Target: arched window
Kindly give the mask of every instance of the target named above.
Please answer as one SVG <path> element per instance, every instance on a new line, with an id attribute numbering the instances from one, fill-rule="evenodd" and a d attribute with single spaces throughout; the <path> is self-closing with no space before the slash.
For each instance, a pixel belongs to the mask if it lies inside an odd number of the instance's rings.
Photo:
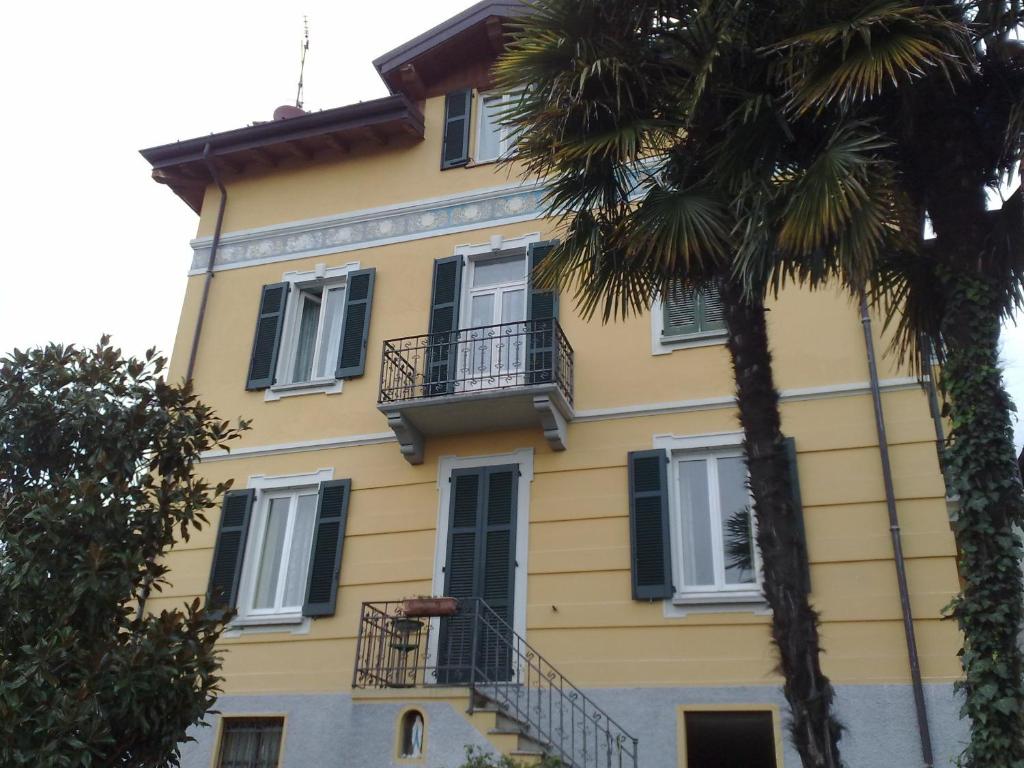
<path id="1" fill-rule="evenodd" d="M 400 758 L 418 758 L 423 757 L 425 737 L 425 722 L 422 713 L 417 710 L 409 710 L 402 715 L 400 726 Z"/>

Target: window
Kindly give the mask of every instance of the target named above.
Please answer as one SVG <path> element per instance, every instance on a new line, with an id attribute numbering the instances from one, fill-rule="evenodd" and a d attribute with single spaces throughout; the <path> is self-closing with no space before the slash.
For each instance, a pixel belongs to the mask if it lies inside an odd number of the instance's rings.
<path id="1" fill-rule="evenodd" d="M 676 337 L 700 334 L 723 334 L 725 330 L 724 314 L 718 290 L 712 286 L 698 288 L 676 284 L 669 292 L 662 304 L 663 324 L 662 337 Z"/>
<path id="2" fill-rule="evenodd" d="M 515 93 L 507 94 L 481 94 L 478 112 L 476 148 L 476 162 L 493 161 L 506 156 L 514 149 L 515 141 L 513 129 L 500 122 L 519 95 Z"/>
<path id="3" fill-rule="evenodd" d="M 744 458 L 739 450 L 722 449 L 708 452 L 681 451 L 673 455 L 670 478 L 674 482 L 675 508 L 672 522 L 676 568 L 675 581 L 678 598 L 717 601 L 730 598 L 761 599 L 758 556 L 755 544 L 751 497 L 747 488 L 747 471 Z"/>
<path id="4" fill-rule="evenodd" d="M 283 718 L 224 718 L 218 768 L 276 768 L 279 762 L 283 725 Z"/>
<path id="5" fill-rule="evenodd" d="M 341 284 L 293 288 L 292 302 L 284 339 L 278 381 L 284 384 L 295 384 L 334 379 L 340 347 L 345 293 L 345 286 Z"/>
<path id="6" fill-rule="evenodd" d="M 301 614 L 305 598 L 311 548 L 317 513 L 318 488 L 313 488 L 291 491 L 274 491 L 263 494 L 258 503 L 254 521 L 252 549 L 253 558 L 247 562 L 249 592 L 239 609 L 248 617 Z"/>
<path id="7" fill-rule="evenodd" d="M 776 740 L 773 713 L 769 711 L 687 711 L 683 715 L 686 763 L 684 768 L 778 768 Z"/>

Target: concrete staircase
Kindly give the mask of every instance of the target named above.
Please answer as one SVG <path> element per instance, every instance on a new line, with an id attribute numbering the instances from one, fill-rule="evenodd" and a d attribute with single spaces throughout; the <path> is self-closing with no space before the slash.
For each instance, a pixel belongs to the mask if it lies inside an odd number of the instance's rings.
<path id="1" fill-rule="evenodd" d="M 473 692 L 473 705 L 472 712 L 467 712 L 468 717 L 476 729 L 483 734 L 499 753 L 509 756 L 524 766 L 538 766 L 545 755 L 551 754 L 551 747 L 531 734 L 529 726 L 509 714 L 488 698 L 478 692 Z"/>

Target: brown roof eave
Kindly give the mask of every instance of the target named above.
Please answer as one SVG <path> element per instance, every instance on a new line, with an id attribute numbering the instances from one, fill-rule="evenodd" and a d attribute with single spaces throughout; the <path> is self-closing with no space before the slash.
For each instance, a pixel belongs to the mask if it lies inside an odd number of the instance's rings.
<path id="1" fill-rule="evenodd" d="M 422 137 L 424 128 L 423 116 L 417 107 L 404 95 L 398 94 L 374 100 L 322 111 L 287 119 L 260 123 L 242 128 L 140 150 L 140 154 L 156 169 L 202 161 L 204 148 L 209 142 L 212 155 L 219 156 L 344 131 L 373 126 L 396 121 L 405 123 L 413 134 Z"/>

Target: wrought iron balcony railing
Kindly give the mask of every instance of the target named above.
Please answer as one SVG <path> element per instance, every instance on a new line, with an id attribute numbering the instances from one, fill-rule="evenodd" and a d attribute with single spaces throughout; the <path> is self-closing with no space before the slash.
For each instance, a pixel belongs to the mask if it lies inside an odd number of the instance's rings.
<path id="1" fill-rule="evenodd" d="M 461 600 L 455 615 L 432 618 L 407 614 L 404 602 L 363 603 L 353 679 L 353 688 L 410 688 L 424 686 L 464 686 L 470 689 L 470 712 L 480 697 L 517 722 L 529 737 L 541 744 L 567 768 L 637 768 L 638 742 L 513 630 L 506 620 L 481 599 Z"/>
<path id="2" fill-rule="evenodd" d="M 542 384 L 555 384 L 568 404 L 573 403 L 573 350 L 557 321 L 551 318 L 508 323 L 393 339 L 384 342 L 379 397 L 381 404 L 451 395 L 496 391 Z"/>

